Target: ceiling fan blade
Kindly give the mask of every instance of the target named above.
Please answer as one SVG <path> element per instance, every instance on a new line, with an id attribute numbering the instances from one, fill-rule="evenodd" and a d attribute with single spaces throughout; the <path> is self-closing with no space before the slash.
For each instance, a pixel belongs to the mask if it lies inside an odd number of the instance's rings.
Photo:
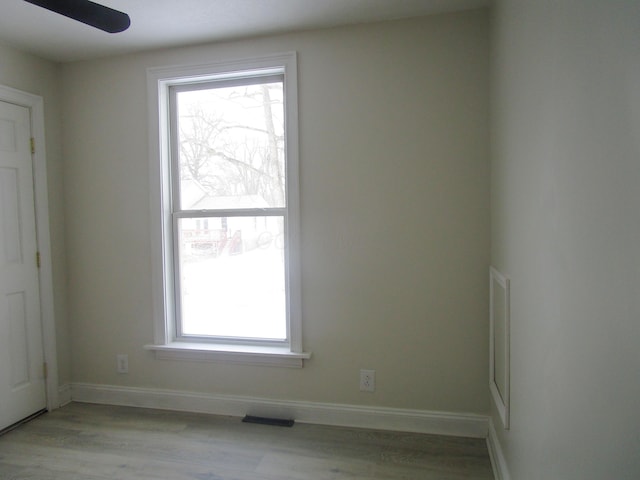
<path id="1" fill-rule="evenodd" d="M 24 0 L 27 2 L 44 8 L 62 15 L 99 29 L 109 33 L 117 33 L 126 30 L 130 25 L 131 21 L 127 14 L 93 2 L 88 0 Z"/>

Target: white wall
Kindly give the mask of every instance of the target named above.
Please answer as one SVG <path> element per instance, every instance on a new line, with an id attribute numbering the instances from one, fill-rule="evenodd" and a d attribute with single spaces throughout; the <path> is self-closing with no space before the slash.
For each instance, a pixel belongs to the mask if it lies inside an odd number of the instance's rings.
<path id="1" fill-rule="evenodd" d="M 492 414 L 512 479 L 640 479 L 640 53 L 640 4 L 636 1 L 504 1 L 497 3 L 492 48 L 493 72 L 492 231 L 492 264 L 511 277 L 512 307 L 511 430 L 502 432 L 497 414 Z"/>
<path id="2" fill-rule="evenodd" d="M 58 66 L 53 63 L 15 49 L 8 45 L 0 44 L 0 85 L 6 86 L 43 97 L 45 120 L 46 150 L 48 185 L 48 198 L 50 221 L 50 234 L 53 265 L 54 298 L 58 359 L 58 374 L 60 384 L 66 384 L 71 380 L 69 347 L 67 329 L 67 299 L 64 231 L 63 178 L 61 150 L 61 139 L 60 74 Z"/>
<path id="3" fill-rule="evenodd" d="M 489 246 L 488 99 L 488 13 L 480 11 L 175 49 L 63 65 L 64 145 L 73 381 L 300 400 L 461 412 L 487 412 L 487 275 Z M 314 354 L 302 370 L 159 360 L 141 347 L 153 340 L 150 250 L 146 83 L 146 67 L 207 62 L 295 50 L 299 53 L 303 306 L 304 346 Z M 377 370 L 377 391 L 373 395 L 358 392 L 358 369 L 365 367 Z M 115 371 L 115 354 L 129 353 L 130 374 L 118 375 Z"/>

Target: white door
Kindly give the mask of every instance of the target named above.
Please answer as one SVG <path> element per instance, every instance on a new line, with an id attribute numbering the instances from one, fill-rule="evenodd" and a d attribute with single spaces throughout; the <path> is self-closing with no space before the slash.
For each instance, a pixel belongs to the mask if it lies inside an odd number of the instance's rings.
<path id="1" fill-rule="evenodd" d="M 30 109 L 0 101 L 0 430 L 46 408 L 46 398 L 40 305 L 38 267 L 36 257 L 37 250 L 31 144 Z"/>

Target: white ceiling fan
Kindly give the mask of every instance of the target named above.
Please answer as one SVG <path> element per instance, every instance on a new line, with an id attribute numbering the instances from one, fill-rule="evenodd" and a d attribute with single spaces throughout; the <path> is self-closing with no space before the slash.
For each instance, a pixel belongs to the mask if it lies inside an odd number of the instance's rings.
<path id="1" fill-rule="evenodd" d="M 24 0 L 27 2 L 41 7 L 109 33 L 118 33 L 128 29 L 131 23 L 129 16 L 125 13 L 88 0 Z"/>

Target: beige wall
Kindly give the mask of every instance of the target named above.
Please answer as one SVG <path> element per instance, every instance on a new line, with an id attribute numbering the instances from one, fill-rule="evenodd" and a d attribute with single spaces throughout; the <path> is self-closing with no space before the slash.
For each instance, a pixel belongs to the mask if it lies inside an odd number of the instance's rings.
<path id="1" fill-rule="evenodd" d="M 43 97 L 44 106 L 48 186 L 48 197 L 50 221 L 50 233 L 53 262 L 54 300 L 58 357 L 58 368 L 59 382 L 62 386 L 71 380 L 69 347 L 67 329 L 67 302 L 64 230 L 64 208 L 63 171 L 61 151 L 61 114 L 60 99 L 61 95 L 59 67 L 53 63 L 17 50 L 7 45 L 0 44 L 0 84 Z"/>
<path id="2" fill-rule="evenodd" d="M 640 29 L 640 4 L 636 1 L 508 1 L 498 2 L 492 49 L 493 66 L 492 237 L 492 263 L 511 278 L 512 305 L 511 380 L 511 430 L 497 432 L 513 479 L 636 479 L 640 477 L 640 208 Z M 493 421 L 500 426 L 500 419 L 494 412 Z"/>
<path id="3" fill-rule="evenodd" d="M 489 255 L 488 90 L 488 26 L 486 10 L 169 50 L 64 65 L 62 69 L 66 200 L 73 381 L 289 399 L 462 412 L 487 412 L 487 271 Z M 302 214 L 302 275 L 304 346 L 314 354 L 303 369 L 155 360 L 142 346 L 153 341 L 150 247 L 149 163 L 147 141 L 146 67 L 218 61 L 294 50 L 299 53 L 299 84 Z M 377 390 L 373 395 L 358 392 L 358 370 L 363 367 L 377 370 Z M 118 375 L 115 371 L 115 354 L 129 353 L 130 374 Z"/>

